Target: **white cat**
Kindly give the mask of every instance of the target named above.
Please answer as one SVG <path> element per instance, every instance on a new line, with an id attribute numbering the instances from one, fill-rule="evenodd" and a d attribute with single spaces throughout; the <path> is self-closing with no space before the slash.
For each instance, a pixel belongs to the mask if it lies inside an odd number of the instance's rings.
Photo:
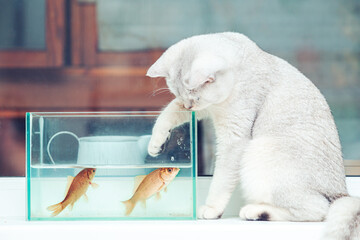
<path id="1" fill-rule="evenodd" d="M 214 125 L 217 139 L 217 151 L 214 175 L 205 206 L 199 209 L 199 218 L 212 219 L 221 217 L 235 187 L 240 182 L 248 204 L 241 209 L 239 215 L 244 220 L 296 221 L 322 221 L 327 218 L 328 224 L 324 239 L 358 239 L 360 228 L 360 199 L 349 196 L 346 188 L 343 162 L 338 134 L 335 124 L 326 100 L 312 82 L 287 62 L 262 50 L 244 35 L 229 32 L 195 36 L 181 41 L 170 47 L 148 70 L 147 77 L 165 77 L 168 87 L 176 97 L 164 110 L 159 117 L 153 129 L 153 134 L 148 147 L 149 154 L 155 156 L 160 152 L 172 129 L 186 121 L 185 115 L 173 112 L 189 109 L 196 111 L 199 118 L 211 117 Z"/>

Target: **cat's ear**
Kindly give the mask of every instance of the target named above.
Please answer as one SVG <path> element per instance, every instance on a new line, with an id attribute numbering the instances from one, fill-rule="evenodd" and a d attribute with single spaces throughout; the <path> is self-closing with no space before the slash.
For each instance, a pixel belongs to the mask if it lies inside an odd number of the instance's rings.
<path id="1" fill-rule="evenodd" d="M 168 77 L 168 70 L 164 63 L 163 57 L 160 57 L 148 70 L 146 74 L 146 76 L 153 78 L 158 77 Z"/>
<path id="2" fill-rule="evenodd" d="M 216 75 L 221 71 L 225 70 L 227 66 L 226 62 L 222 59 L 217 58 L 213 57 L 204 57 L 198 59 L 193 63 L 192 72 L 192 84 L 196 85 L 200 85 L 206 83 L 212 83 L 216 81 Z"/>

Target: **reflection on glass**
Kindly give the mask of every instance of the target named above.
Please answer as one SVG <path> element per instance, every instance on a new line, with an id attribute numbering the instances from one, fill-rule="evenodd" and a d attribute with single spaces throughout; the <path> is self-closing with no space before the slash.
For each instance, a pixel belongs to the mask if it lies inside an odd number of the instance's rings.
<path id="1" fill-rule="evenodd" d="M 207 1 L 199 0 L 170 1 L 156 0 L 151 1 L 141 0 L 132 1 L 122 0 L 97 0 L 97 12 L 99 32 L 99 51 L 140 51 L 153 48 L 165 49 L 174 43 L 184 38 L 194 35 L 213 32 L 232 31 L 244 33 L 257 43 L 263 49 L 285 59 L 298 68 L 318 86 L 329 103 L 335 118 L 341 138 L 345 159 L 360 159 L 360 53 L 360 1 L 350 1 L 345 4 L 340 0 L 316 0 L 294 1 L 272 0 L 267 1 L 259 0 L 247 0 L 243 1 L 229 0 L 220 1 L 212 0 Z"/>
<path id="2" fill-rule="evenodd" d="M 45 0 L 0 0 L 0 49 L 12 50 L 15 49 L 38 50 L 45 49 Z"/>

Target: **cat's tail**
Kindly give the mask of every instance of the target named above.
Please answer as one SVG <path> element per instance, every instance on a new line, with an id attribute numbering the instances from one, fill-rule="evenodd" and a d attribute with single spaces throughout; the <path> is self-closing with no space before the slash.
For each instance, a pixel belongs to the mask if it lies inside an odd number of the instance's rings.
<path id="1" fill-rule="evenodd" d="M 325 233 L 322 238 L 322 240 L 360 240 L 360 198 L 352 197 L 342 197 L 333 202 L 330 207 L 329 212 L 327 216 L 327 222 L 325 228 Z"/>

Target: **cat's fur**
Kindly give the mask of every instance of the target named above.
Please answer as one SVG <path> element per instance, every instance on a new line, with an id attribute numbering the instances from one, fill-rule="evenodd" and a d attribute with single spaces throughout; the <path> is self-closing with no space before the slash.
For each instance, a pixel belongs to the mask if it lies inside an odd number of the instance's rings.
<path id="1" fill-rule="evenodd" d="M 340 143 L 336 127 L 328 105 L 320 92 L 302 73 L 285 61 L 263 51 L 254 43 L 241 33 L 223 33 L 195 36 L 181 41 L 169 48 L 149 69 L 147 75 L 151 77 L 165 77 L 168 87 L 176 97 L 164 110 L 157 120 L 148 149 L 150 155 L 157 156 L 173 128 L 188 119 L 179 111 L 189 109 L 196 111 L 199 118 L 211 117 L 214 125 L 217 138 L 217 149 L 215 171 L 207 199 L 206 204 L 199 209 L 199 217 L 207 220 L 221 217 L 235 187 L 240 182 L 248 204 L 241 209 L 239 215 L 241 219 L 251 220 L 300 221 L 322 221 L 328 217 L 328 224 L 324 239 L 357 239 L 360 225 L 360 199 L 349 197 L 346 187 L 344 169 Z"/>

